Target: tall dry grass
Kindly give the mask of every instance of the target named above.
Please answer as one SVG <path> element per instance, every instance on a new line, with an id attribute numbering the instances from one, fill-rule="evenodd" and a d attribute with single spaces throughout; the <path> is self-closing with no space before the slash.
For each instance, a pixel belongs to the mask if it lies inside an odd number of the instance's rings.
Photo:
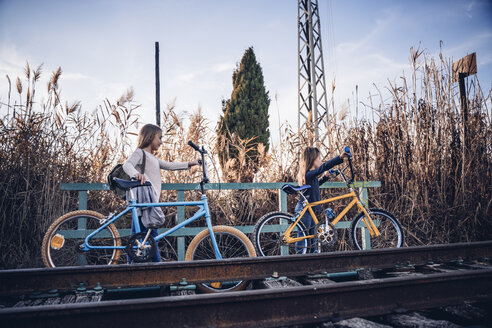
<path id="1" fill-rule="evenodd" d="M 316 144 L 326 160 L 338 154 L 347 145 L 352 148 L 358 180 L 376 180 L 382 182 L 382 188 L 370 190 L 371 205 L 384 208 L 394 213 L 401 221 L 405 229 L 408 245 L 417 245 L 482 240 L 492 238 L 492 126 L 490 106 L 491 100 L 491 90 L 484 94 L 476 77 L 467 78 L 467 91 L 468 121 L 464 122 L 459 99 L 459 89 L 457 83 L 452 83 L 452 61 L 440 54 L 438 58 L 433 58 L 421 50 L 412 48 L 410 54 L 411 77 L 402 76 L 398 84 L 390 81 L 383 91 L 375 87 L 377 93 L 369 98 L 369 102 L 355 102 L 362 104 L 362 117 L 348 115 L 345 107 L 328 117 L 330 124 L 325 128 L 321 123 L 320 139 Z M 280 130 L 280 144 L 272 146 L 271 151 L 264 157 L 253 179 L 258 182 L 294 181 L 301 150 L 311 144 L 309 125 L 304 125 L 299 132 L 286 123 Z M 242 205 L 254 214 L 254 218 L 242 216 L 241 222 L 254 223 L 261 214 L 277 208 L 276 194 L 266 192 L 247 200 L 255 201 L 257 205 Z M 323 196 L 335 195 L 343 190 L 324 190 Z M 296 199 L 289 198 L 289 210 L 293 210 Z M 247 148 L 253 145 L 236 142 L 237 147 Z M 342 242 L 338 248 L 344 249 L 349 246 Z M 335 204 L 335 210 L 341 208 L 344 204 Z M 467 130 L 466 141 L 463 132 L 465 124 Z"/>
<path id="2" fill-rule="evenodd" d="M 410 59 L 412 74 L 409 80 L 402 76 L 401 85 L 388 82 L 389 102 L 380 101 L 377 106 L 371 106 L 376 120 L 351 121 L 352 128 L 348 130 L 347 140 L 361 160 L 361 177 L 382 181 L 382 188 L 378 199 L 381 204 L 398 215 L 406 230 L 409 244 L 441 243 L 490 239 L 492 235 L 492 222 L 491 218 L 492 190 L 492 129 L 490 111 L 487 106 L 491 96 L 484 97 L 475 76 L 467 79 L 469 121 L 464 122 L 460 106 L 458 85 L 451 82 L 451 61 L 440 55 L 438 59 L 430 58 L 422 51 L 412 49 Z M 467 140 L 463 139 L 464 123 L 468 131 Z M 382 92 L 378 92 L 382 100 Z"/>
<path id="3" fill-rule="evenodd" d="M 127 137 L 135 128 L 137 106 L 133 105 L 133 93 L 130 89 L 114 104 L 107 100 L 92 113 L 82 111 L 80 102 L 63 102 L 59 85 L 62 74 L 61 67 L 52 73 L 47 84 L 47 101 L 39 102 L 35 99 L 36 89 L 42 74 L 42 66 L 32 69 L 27 62 L 23 77 L 17 77 L 15 87 L 12 92 L 11 79 L 7 76 L 10 91 L 6 102 L 0 103 L 0 237 L 1 242 L 0 268 L 35 266 L 41 265 L 40 250 L 43 235 L 52 221 L 64 213 L 77 207 L 77 194 L 60 191 L 60 182 L 93 182 L 102 180 L 109 169 L 125 154 L 129 141 Z M 114 197 L 108 193 L 90 194 L 88 206 L 99 208 L 106 204 L 115 202 Z"/>
<path id="4" fill-rule="evenodd" d="M 440 54 L 438 59 L 433 58 L 421 50 L 412 48 L 410 55 L 411 77 L 402 76 L 398 84 L 390 81 L 384 90 L 375 87 L 377 94 L 369 96 L 369 101 L 355 101 L 362 104 L 365 115 L 348 117 L 342 108 L 337 115 L 332 114 L 329 118 L 331 123 L 320 135 L 318 146 L 327 159 L 337 154 L 346 145 L 351 146 L 358 180 L 381 180 L 382 188 L 370 190 L 372 206 L 382 207 L 394 213 L 401 220 L 406 233 L 408 245 L 417 245 L 484 240 L 492 238 L 492 126 L 490 106 L 491 102 L 491 91 L 483 93 L 475 75 L 467 79 L 468 122 L 464 122 L 460 104 L 458 84 L 452 82 L 452 61 Z M 302 148 L 308 145 L 310 132 L 306 129 L 289 139 L 287 150 L 293 146 Z M 341 191 L 323 191 L 327 196 Z M 467 129 L 466 142 L 463 131 L 465 124 Z M 348 245 L 342 244 L 338 248 L 343 249 Z"/>
<path id="5" fill-rule="evenodd" d="M 321 130 L 318 145 L 325 160 L 339 154 L 345 145 L 351 146 L 358 180 L 380 180 L 383 187 L 370 190 L 371 205 L 384 208 L 394 213 L 404 225 L 408 245 L 417 245 L 490 239 L 492 235 L 492 127 L 489 107 L 491 90 L 484 95 L 476 78 L 468 78 L 468 105 L 469 111 L 467 148 L 463 148 L 463 124 L 457 86 L 451 82 L 451 61 L 441 55 L 437 60 L 416 49 L 411 52 L 410 61 L 412 72 L 410 77 L 403 76 L 398 84 L 392 82 L 365 101 L 356 100 L 355 104 L 361 104 L 360 115 L 350 116 L 345 107 L 328 117 L 330 124 Z M 48 100 L 42 104 L 34 101 L 36 85 L 42 73 L 41 66 L 34 70 L 27 66 L 23 77 L 15 79 L 15 85 L 6 77 L 11 88 L 6 103 L 0 104 L 0 169 L 0 237 L 2 241 L 0 269 L 41 265 L 40 250 L 41 239 L 49 224 L 63 213 L 77 208 L 77 194 L 60 191 L 60 182 L 105 182 L 105 176 L 115 163 L 123 161 L 132 151 L 131 137 L 138 129 L 138 107 L 134 102 L 131 90 L 114 103 L 107 100 L 92 113 L 83 113 L 78 102 L 62 103 L 59 89 L 61 69 L 52 73 L 48 86 Z M 274 182 L 295 181 L 301 150 L 311 143 L 309 126 L 303 126 L 300 131 L 285 123 L 279 131 L 279 143 L 272 142 L 268 152 L 253 140 L 229 140 L 243 157 L 231 159 L 224 171 L 218 173 L 222 181 L 243 181 L 245 177 L 253 177 L 252 182 Z M 216 163 L 215 123 L 205 120 L 199 109 L 190 115 L 181 114 L 172 102 L 162 113 L 163 144 L 157 156 L 167 161 L 189 161 L 197 156 L 187 144 L 188 139 L 208 147 Z M 208 191 L 209 201 L 214 223 L 233 225 L 254 224 L 263 214 L 278 209 L 277 191 L 256 190 L 242 191 Z M 88 208 L 106 214 L 124 204 L 107 191 L 90 191 L 88 198 Z M 200 181 L 202 172 L 196 167 L 189 171 L 162 171 L 162 182 L 192 183 Z M 256 167 L 251 167 L 244 157 L 252 146 L 258 148 L 261 157 Z M 168 227 L 175 224 L 176 208 L 165 208 Z M 177 193 L 164 191 L 161 196 L 162 201 L 176 200 Z M 209 165 L 209 178 L 217 183 L 218 177 L 213 167 Z M 199 191 L 188 191 L 185 199 L 198 199 Z M 344 190 L 322 190 L 323 196 L 333 195 Z M 290 196 L 288 209 L 292 211 L 297 200 Z M 349 249 L 347 242 L 339 242 L 338 249 Z M 186 207 L 186 216 L 195 209 Z M 341 203 L 334 206 L 336 212 L 342 207 Z"/>

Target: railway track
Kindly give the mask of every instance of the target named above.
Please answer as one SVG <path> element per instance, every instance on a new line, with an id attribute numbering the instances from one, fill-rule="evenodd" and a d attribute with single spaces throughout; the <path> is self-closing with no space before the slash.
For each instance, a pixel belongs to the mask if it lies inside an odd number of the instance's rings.
<path id="1" fill-rule="evenodd" d="M 489 260 L 492 256 L 492 242 L 473 243 L 400 248 L 396 249 L 328 253 L 324 254 L 207 261 L 97 267 L 10 270 L 0 272 L 0 298 L 10 300 L 36 292 L 49 296 L 49 290 L 68 295 L 82 286 L 92 291 L 92 298 L 101 302 L 21 307 L 6 307 L 0 310 L 1 323 L 11 323 L 15 327 L 69 325 L 74 327 L 92 325 L 113 325 L 146 324 L 154 326 L 271 326 L 325 321 L 356 316 L 376 315 L 404 309 L 411 310 L 455 304 L 465 301 L 490 300 L 492 296 L 492 267 Z M 263 288 L 286 277 L 290 277 L 309 285 L 277 289 L 260 289 L 229 293 L 158 297 L 109 301 L 105 301 L 105 291 L 118 287 L 139 287 L 179 285 L 185 278 L 188 283 L 242 279 L 255 280 L 254 287 Z M 330 283 L 331 273 L 351 271 L 354 275 L 370 279 L 334 283 Z"/>
<path id="2" fill-rule="evenodd" d="M 295 276 L 323 272 L 345 272 L 363 268 L 375 269 L 410 263 L 414 265 L 422 265 L 432 262 L 447 262 L 455 260 L 470 258 L 477 259 L 481 258 L 492 257 L 492 241 L 488 242 L 466 243 L 376 250 L 344 252 L 268 257 L 229 259 L 219 261 L 213 260 L 194 262 L 176 262 L 128 265 L 25 269 L 0 271 L 0 296 L 11 295 L 18 295 L 35 291 L 47 291 L 55 288 L 60 291 L 75 290 L 82 283 L 88 288 L 98 284 L 105 288 L 154 286 L 180 283 L 184 279 L 189 283 L 213 281 L 224 281 L 236 279 L 247 280 L 263 279 L 272 276 Z"/>

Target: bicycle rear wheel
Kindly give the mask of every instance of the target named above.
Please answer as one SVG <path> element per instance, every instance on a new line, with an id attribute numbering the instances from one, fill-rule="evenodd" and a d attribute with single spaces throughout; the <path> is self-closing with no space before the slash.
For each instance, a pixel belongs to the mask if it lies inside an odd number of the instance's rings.
<path id="1" fill-rule="evenodd" d="M 106 249 L 95 249 L 87 251 L 82 251 L 78 248 L 85 240 L 88 235 L 101 226 L 101 221 L 105 219 L 103 215 L 94 211 L 83 210 L 68 213 L 57 219 L 48 229 L 43 239 L 42 248 L 42 255 L 44 264 L 48 267 L 77 266 L 84 265 L 101 265 L 114 264 L 120 259 L 120 250 L 112 248 Z M 118 231 L 114 225 L 110 224 L 97 234 L 90 239 L 91 246 L 103 246 L 116 247 L 121 245 L 120 237 Z"/>
<path id="2" fill-rule="evenodd" d="M 402 246 L 404 242 L 404 237 L 403 230 L 400 223 L 392 214 L 381 209 L 369 209 L 368 211 L 372 220 L 381 234 L 378 236 L 370 236 L 366 223 L 367 219 L 364 213 L 362 212 L 353 220 L 350 234 L 352 242 L 355 248 L 359 250 L 373 248 L 377 249 L 386 248 L 397 248 Z"/>
<path id="3" fill-rule="evenodd" d="M 256 224 L 253 231 L 253 243 L 259 256 L 271 256 L 295 254 L 304 254 L 308 252 L 308 248 L 311 243 L 309 239 L 304 239 L 296 243 L 285 244 L 282 240 L 284 234 L 288 227 L 294 222 L 293 215 L 289 213 L 279 212 L 272 212 L 263 216 Z M 291 235 L 297 237 L 305 237 L 308 231 L 300 220 L 294 228 Z"/>
<path id="4" fill-rule="evenodd" d="M 213 229 L 217 244 L 219 250 L 223 259 L 229 258 L 250 257 L 255 257 L 256 255 L 253 245 L 246 235 L 240 231 L 234 228 L 226 226 L 215 226 Z M 215 252 L 210 235 L 209 230 L 205 229 L 195 236 L 188 247 L 185 258 L 186 261 L 216 259 Z M 240 280 L 236 281 L 203 283 L 197 284 L 197 289 L 203 292 L 209 293 L 218 292 L 242 290 L 246 287 L 249 281 Z"/>

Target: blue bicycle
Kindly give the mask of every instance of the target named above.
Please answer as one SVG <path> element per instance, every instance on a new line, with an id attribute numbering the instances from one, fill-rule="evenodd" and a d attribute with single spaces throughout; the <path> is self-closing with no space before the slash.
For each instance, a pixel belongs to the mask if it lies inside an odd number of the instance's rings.
<path id="1" fill-rule="evenodd" d="M 97 212 L 88 210 L 81 210 L 68 213 L 57 219 L 48 229 L 44 237 L 42 247 L 42 255 L 44 263 L 47 267 L 74 266 L 79 265 L 101 265 L 123 263 L 127 263 L 127 256 L 134 262 L 147 262 L 160 248 L 167 249 L 172 248 L 171 242 L 166 237 L 183 227 L 200 218 L 205 217 L 207 228 L 196 235 L 188 246 L 185 257 L 186 261 L 197 260 L 233 258 L 240 257 L 256 257 L 253 245 L 247 236 L 236 228 L 225 226 L 212 226 L 211 218 L 204 186 L 208 181 L 205 155 L 210 156 L 203 146 L 199 147 L 189 140 L 188 144 L 200 153 L 203 176 L 200 183 L 201 195 L 201 201 L 195 201 L 154 203 L 136 203 L 132 189 L 142 186 L 140 181 L 129 181 L 115 178 L 118 187 L 129 191 L 130 197 L 128 203 L 121 212 L 106 217 Z M 192 217 L 160 234 L 154 238 L 150 235 L 151 229 L 142 234 L 137 213 L 137 208 L 148 207 L 169 207 L 171 206 L 198 206 L 197 210 Z M 248 281 L 234 281 L 232 282 L 214 282 L 198 284 L 197 288 L 205 292 L 216 292 L 240 290 L 247 286 Z M 115 222 L 127 214 L 131 213 L 135 233 L 122 240 Z M 165 244 L 160 247 L 156 246 L 158 242 Z M 165 259 L 167 254 L 164 252 Z"/>

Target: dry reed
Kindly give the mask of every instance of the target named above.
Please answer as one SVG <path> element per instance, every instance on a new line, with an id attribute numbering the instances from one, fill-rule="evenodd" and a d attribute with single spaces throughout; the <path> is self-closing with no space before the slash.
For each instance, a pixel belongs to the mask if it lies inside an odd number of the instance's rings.
<path id="1" fill-rule="evenodd" d="M 410 78 L 402 77 L 399 85 L 389 82 L 386 88 L 369 97 L 369 103 L 355 101 L 358 114 L 354 117 L 348 116 L 347 106 L 327 117 L 328 127 L 321 124 L 320 139 L 317 143 L 325 160 L 337 155 L 344 146 L 351 146 L 358 180 L 381 180 L 382 188 L 370 190 L 371 205 L 389 210 L 399 218 L 405 229 L 408 245 L 417 245 L 490 239 L 492 235 L 492 123 L 487 103 L 492 99 L 490 90 L 484 97 L 477 79 L 469 77 L 468 88 L 469 119 L 467 123 L 468 137 L 463 141 L 463 124 L 457 88 L 451 81 L 451 62 L 440 55 L 438 60 L 431 58 L 422 51 L 412 49 L 410 59 L 412 74 Z M 0 105 L 2 111 L 0 123 L 0 172 L 0 237 L 2 241 L 0 269 L 41 265 L 39 251 L 42 237 L 49 224 L 64 212 L 77 208 L 77 194 L 60 191 L 60 182 L 101 182 L 115 163 L 123 161 L 132 150 L 130 136 L 135 134 L 139 122 L 131 89 L 113 104 L 108 99 L 91 114 L 81 112 L 79 101 L 63 104 L 58 83 L 62 75 L 61 68 L 52 73 L 48 86 L 48 100 L 33 111 L 36 81 L 41 77 L 41 66 L 34 70 L 26 65 L 24 79 L 17 78 L 14 90 L 19 97 L 11 96 L 11 79 L 7 76 L 9 86 L 8 103 Z M 229 159 L 228 167 L 220 173 L 222 182 L 274 182 L 295 181 L 300 151 L 311 143 L 309 124 L 299 131 L 284 123 L 280 128 L 278 145 L 271 142 L 270 150 L 265 153 L 263 145 L 233 137 L 228 141 L 238 149 L 239 159 Z M 195 152 L 186 144 L 188 140 L 208 146 L 216 144 L 215 127 L 203 118 L 200 111 L 187 116 L 178 114 L 173 103 L 162 112 L 163 144 L 157 156 L 167 161 L 188 161 L 196 158 Z M 208 192 L 214 224 L 253 225 L 262 215 L 279 207 L 277 191 L 235 191 L 223 190 Z M 123 204 L 107 191 L 89 192 L 88 207 L 106 214 Z M 190 171 L 162 171 L 163 182 L 191 183 L 200 181 L 201 171 L 195 168 Z M 244 160 L 252 146 L 262 155 L 257 163 Z M 168 226 L 175 224 L 176 208 L 165 208 Z M 162 192 L 161 201 L 177 200 L 176 192 Z M 219 179 L 213 168 L 209 166 L 209 176 L 214 183 Z M 186 199 L 198 199 L 197 191 L 186 192 Z M 342 190 L 323 190 L 323 196 L 334 195 Z M 289 197 L 288 210 L 293 210 L 296 199 Z M 342 240 L 336 248 L 346 249 L 350 246 Z M 218 159 L 215 150 L 209 148 L 216 163 Z M 195 209 L 186 207 L 185 211 L 188 216 Z M 338 210 L 342 204 L 336 204 L 333 209 Z M 360 102 L 365 110 L 357 108 Z"/>
<path id="2" fill-rule="evenodd" d="M 0 163 L 0 209 L 0 238 L 2 242 L 2 250 L 0 254 L 0 268 L 41 266 L 40 247 L 43 235 L 49 225 L 62 214 L 77 207 L 77 194 L 60 191 L 60 182 L 88 182 L 101 181 L 116 161 L 125 156 L 128 141 L 126 136 L 135 128 L 136 117 L 132 91 L 126 93 L 123 101 L 114 106 L 108 99 L 93 113 L 82 112 L 80 102 L 62 103 L 59 82 L 62 75 L 61 67 L 53 72 L 48 83 L 48 98 L 46 102 L 37 104 L 34 100 L 36 85 L 41 76 L 41 66 L 32 70 L 27 62 L 23 78 L 17 77 L 16 83 L 19 100 L 10 99 L 10 93 L 7 103 L 0 104 L 1 115 L 0 122 L 0 146 L 1 150 Z M 89 193 L 89 207 L 98 209 L 115 202 L 115 198 L 107 192 Z M 34 103 L 40 107 L 33 110 Z"/>

